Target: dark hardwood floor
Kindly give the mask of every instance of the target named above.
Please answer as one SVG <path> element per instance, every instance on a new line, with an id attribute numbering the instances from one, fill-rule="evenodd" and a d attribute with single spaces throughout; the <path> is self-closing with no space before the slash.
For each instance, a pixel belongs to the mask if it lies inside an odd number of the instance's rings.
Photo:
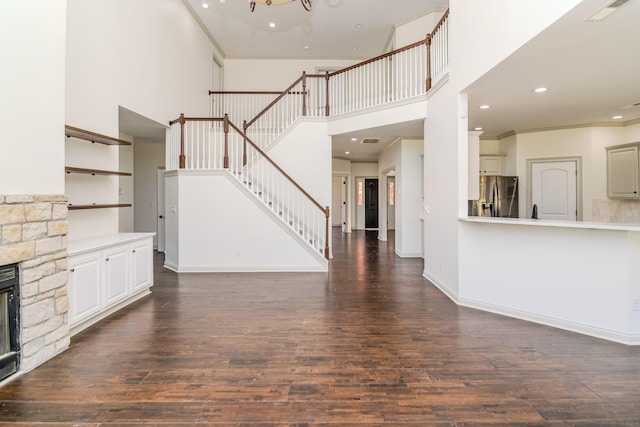
<path id="1" fill-rule="evenodd" d="M 75 337 L 65 353 L 0 388 L 0 425 L 151 425 L 232 424 L 287 426 L 356 425 L 466 426 L 471 425 L 576 425 L 587 426 L 640 425 L 640 348 L 626 346 L 457 306 L 421 276 L 422 260 L 395 257 L 392 245 L 376 241 L 376 232 L 354 232 L 352 236 L 334 232 L 334 258 L 329 273 L 175 274 L 156 265 L 154 293 Z"/>

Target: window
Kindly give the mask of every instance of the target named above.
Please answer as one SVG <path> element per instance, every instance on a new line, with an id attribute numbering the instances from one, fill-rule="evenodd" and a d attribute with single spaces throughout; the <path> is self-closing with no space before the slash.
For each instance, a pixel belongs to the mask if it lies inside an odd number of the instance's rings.
<path id="1" fill-rule="evenodd" d="M 395 199 L 394 201 L 395 195 L 395 191 L 394 186 L 395 182 L 393 181 L 389 181 L 388 186 L 388 203 L 391 207 L 392 206 L 395 204 Z"/>
<path id="2" fill-rule="evenodd" d="M 358 206 L 362 206 L 363 204 L 364 193 L 363 192 L 363 184 L 364 184 L 363 180 L 359 180 L 358 183 L 357 190 L 357 194 Z"/>

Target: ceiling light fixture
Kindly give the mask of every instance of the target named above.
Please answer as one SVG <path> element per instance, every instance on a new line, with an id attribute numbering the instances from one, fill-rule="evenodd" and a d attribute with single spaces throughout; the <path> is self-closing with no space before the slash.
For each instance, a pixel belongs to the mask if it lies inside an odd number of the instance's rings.
<path id="1" fill-rule="evenodd" d="M 268 24 L 270 28 L 275 28 L 276 26 L 277 25 L 273 22 L 271 22 Z"/>
<path id="2" fill-rule="evenodd" d="M 349 155 L 351 153 L 349 151 L 345 151 L 345 155 Z"/>
<path id="3" fill-rule="evenodd" d="M 490 107 L 490 105 L 486 105 L 487 104 L 483 105 L 480 105 L 479 108 L 482 109 L 489 109 Z"/>
<path id="4" fill-rule="evenodd" d="M 481 127 L 475 127 L 474 130 L 476 131 L 480 131 L 484 129 Z"/>
<path id="5" fill-rule="evenodd" d="M 277 6 L 284 5 L 292 2 L 296 0 L 249 0 L 249 6 L 252 13 L 255 9 L 256 3 L 262 4 L 268 6 L 274 5 Z M 312 0 L 300 0 L 302 5 L 306 11 L 311 11 L 312 6 Z"/>
<path id="6" fill-rule="evenodd" d="M 350 139 L 352 142 L 355 142 L 359 139 L 354 137 L 353 137 Z"/>
<path id="7" fill-rule="evenodd" d="M 621 115 L 616 115 L 611 117 L 613 118 L 611 119 L 619 120 L 617 119 L 621 119 L 624 117 Z"/>
<path id="8" fill-rule="evenodd" d="M 207 1 L 203 1 L 201 4 L 202 7 L 206 9 L 207 7 L 208 9 L 209 5 Z"/>
<path id="9" fill-rule="evenodd" d="M 542 93 L 547 91 L 548 89 L 545 87 L 540 87 L 533 89 L 533 92 L 536 93 Z"/>

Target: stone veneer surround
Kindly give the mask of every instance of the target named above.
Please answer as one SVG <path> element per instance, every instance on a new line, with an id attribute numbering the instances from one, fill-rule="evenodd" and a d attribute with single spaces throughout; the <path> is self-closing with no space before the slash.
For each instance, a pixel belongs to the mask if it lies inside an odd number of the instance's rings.
<path id="1" fill-rule="evenodd" d="M 20 275 L 20 296 L 21 348 L 20 371 L 27 372 L 48 360 L 68 348 L 70 341 L 68 322 L 69 302 L 67 288 L 68 277 L 67 266 L 67 237 L 68 231 L 67 212 L 67 198 L 63 195 L 0 195 L 0 265 L 19 263 Z"/>

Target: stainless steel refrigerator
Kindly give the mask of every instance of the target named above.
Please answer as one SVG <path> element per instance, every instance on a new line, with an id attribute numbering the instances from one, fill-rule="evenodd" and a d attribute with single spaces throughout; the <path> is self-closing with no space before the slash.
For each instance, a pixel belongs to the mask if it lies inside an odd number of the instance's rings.
<path id="1" fill-rule="evenodd" d="M 469 200 L 469 214 L 471 216 L 504 217 L 516 218 L 519 216 L 518 205 L 518 176 L 480 176 L 479 193 L 481 197 L 477 200 Z"/>

